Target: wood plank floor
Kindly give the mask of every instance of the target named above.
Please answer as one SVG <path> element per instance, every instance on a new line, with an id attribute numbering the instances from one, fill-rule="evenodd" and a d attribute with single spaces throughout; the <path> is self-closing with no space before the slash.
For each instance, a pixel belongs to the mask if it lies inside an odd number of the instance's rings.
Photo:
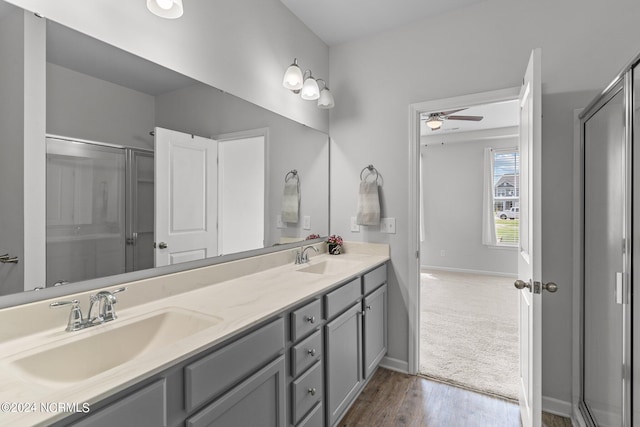
<path id="1" fill-rule="evenodd" d="M 342 427 L 360 426 L 365 427 L 377 426 L 446 427 L 521 427 L 518 404 L 425 379 L 421 377 L 407 375 L 380 368 L 339 424 Z M 571 427 L 571 422 L 567 419 L 543 414 L 543 425 L 550 427 Z"/>

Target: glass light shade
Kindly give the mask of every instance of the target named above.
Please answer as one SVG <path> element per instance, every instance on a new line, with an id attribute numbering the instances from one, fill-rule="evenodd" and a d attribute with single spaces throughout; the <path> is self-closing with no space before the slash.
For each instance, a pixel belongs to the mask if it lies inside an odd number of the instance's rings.
<path id="1" fill-rule="evenodd" d="M 318 100 L 317 106 L 320 108 L 325 109 L 329 109 L 334 107 L 335 105 L 334 98 L 332 94 L 329 90 L 329 89 L 325 87 L 320 93 Z"/>
<path id="2" fill-rule="evenodd" d="M 303 85 L 303 74 L 301 70 L 298 66 L 295 59 L 293 64 L 289 66 L 284 75 L 283 82 L 284 87 L 290 90 L 298 90 L 302 89 Z"/>
<path id="3" fill-rule="evenodd" d="M 183 14 L 183 7 L 182 0 L 147 0 L 147 7 L 151 12 L 160 17 L 170 19 L 175 19 L 181 17 Z"/>
<path id="4" fill-rule="evenodd" d="M 435 117 L 430 117 L 426 122 L 426 124 L 429 128 L 434 129 L 438 129 L 441 127 L 442 123 L 442 122 L 439 118 Z"/>
<path id="5" fill-rule="evenodd" d="M 317 100 L 320 96 L 318 84 L 314 78 L 310 76 L 305 80 L 301 91 L 301 95 L 302 99 L 307 100 Z"/>

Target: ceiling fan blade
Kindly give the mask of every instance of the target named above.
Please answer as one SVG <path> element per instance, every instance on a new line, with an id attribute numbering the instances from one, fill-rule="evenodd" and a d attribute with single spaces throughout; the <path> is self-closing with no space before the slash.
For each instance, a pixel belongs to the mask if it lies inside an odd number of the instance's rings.
<path id="1" fill-rule="evenodd" d="M 481 121 L 483 118 L 483 116 L 463 116 L 460 115 L 456 116 L 445 116 L 442 118 L 449 120 L 458 120 L 477 121 Z"/>
<path id="2" fill-rule="evenodd" d="M 445 116 L 456 113 L 457 112 L 462 111 L 468 109 L 466 108 L 460 108 L 462 109 L 457 109 L 453 110 L 445 111 L 438 113 L 436 113 L 442 116 Z"/>

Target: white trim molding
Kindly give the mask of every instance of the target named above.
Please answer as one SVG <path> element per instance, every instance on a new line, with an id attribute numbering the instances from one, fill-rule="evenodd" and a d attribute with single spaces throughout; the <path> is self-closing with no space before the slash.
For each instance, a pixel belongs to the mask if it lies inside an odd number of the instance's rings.
<path id="1" fill-rule="evenodd" d="M 493 276 L 513 278 L 517 278 L 517 274 L 513 273 L 499 272 L 482 270 L 466 269 L 447 267 L 435 266 L 425 265 L 421 265 L 421 270 L 423 269 L 437 271 L 441 271 L 462 273 L 475 274 L 480 275 Z"/>
<path id="2" fill-rule="evenodd" d="M 542 407 L 543 411 L 552 414 L 568 418 L 572 418 L 572 404 L 569 402 L 563 401 L 545 396 L 542 396 Z"/>
<path id="3" fill-rule="evenodd" d="M 382 367 L 394 371 L 406 374 L 408 374 L 408 362 L 386 356 L 381 360 L 380 365 Z"/>
<path id="4" fill-rule="evenodd" d="M 518 99 L 520 87 L 510 88 L 455 97 L 410 104 L 409 109 L 409 168 L 408 185 L 409 195 L 408 218 L 408 236 L 409 254 L 416 258 L 408 264 L 408 290 L 407 294 L 409 322 L 408 363 L 408 373 L 414 375 L 418 373 L 419 356 L 420 308 L 419 304 L 420 244 L 419 210 L 420 190 L 419 175 L 420 145 L 420 114 L 424 112 L 440 111 L 506 101 Z"/>

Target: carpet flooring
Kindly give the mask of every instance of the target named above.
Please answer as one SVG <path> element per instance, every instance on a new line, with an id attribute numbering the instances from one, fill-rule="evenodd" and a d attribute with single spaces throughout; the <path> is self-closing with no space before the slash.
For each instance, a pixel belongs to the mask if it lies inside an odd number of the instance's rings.
<path id="1" fill-rule="evenodd" d="M 517 292 L 512 278 L 430 270 L 422 270 L 421 277 L 420 374 L 458 386 L 509 399 L 517 399 L 519 360 Z"/>

